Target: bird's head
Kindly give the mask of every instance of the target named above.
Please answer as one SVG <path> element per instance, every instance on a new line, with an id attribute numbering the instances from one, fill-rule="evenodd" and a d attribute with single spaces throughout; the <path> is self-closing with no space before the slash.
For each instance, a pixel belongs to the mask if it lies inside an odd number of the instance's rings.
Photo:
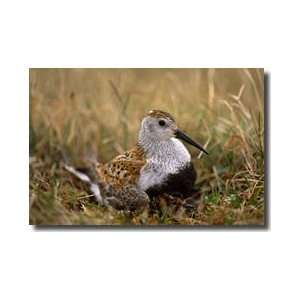
<path id="1" fill-rule="evenodd" d="M 172 138 L 177 138 L 182 140 L 186 142 L 204 152 L 208 154 L 204 148 L 198 143 L 193 140 L 189 137 L 181 130 L 177 126 L 175 120 L 169 113 L 159 110 L 150 110 L 147 114 L 142 121 L 140 133 L 140 140 L 146 140 L 150 142 L 160 142 L 168 140 Z"/>

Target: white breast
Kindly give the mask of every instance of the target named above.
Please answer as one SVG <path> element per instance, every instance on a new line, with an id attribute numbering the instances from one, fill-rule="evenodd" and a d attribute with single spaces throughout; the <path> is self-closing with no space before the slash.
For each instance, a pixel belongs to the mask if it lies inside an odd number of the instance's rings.
<path id="1" fill-rule="evenodd" d="M 153 186 L 162 184 L 170 174 L 175 174 L 187 164 L 192 160 L 190 154 L 183 144 L 179 140 L 175 138 L 171 138 L 170 140 L 160 143 L 147 155 L 147 164 L 143 168 L 139 179 L 138 186 L 144 191 Z"/>

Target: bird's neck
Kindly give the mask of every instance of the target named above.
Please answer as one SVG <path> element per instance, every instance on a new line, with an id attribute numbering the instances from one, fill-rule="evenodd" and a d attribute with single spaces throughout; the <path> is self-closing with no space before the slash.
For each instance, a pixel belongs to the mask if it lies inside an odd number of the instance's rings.
<path id="1" fill-rule="evenodd" d="M 178 139 L 174 138 L 162 141 L 154 138 L 150 139 L 145 139 L 140 136 L 139 139 L 139 145 L 143 150 L 145 154 L 147 160 L 157 164 L 166 165 L 173 164 L 179 167 L 185 164 L 190 162 L 191 157 L 188 151 L 182 143 Z"/>

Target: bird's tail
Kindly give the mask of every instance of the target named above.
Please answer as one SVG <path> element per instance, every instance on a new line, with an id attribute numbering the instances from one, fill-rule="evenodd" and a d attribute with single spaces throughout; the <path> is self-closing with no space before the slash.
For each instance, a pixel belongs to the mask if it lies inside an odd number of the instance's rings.
<path id="1" fill-rule="evenodd" d="M 102 196 L 101 193 L 98 183 L 92 179 L 92 178 L 88 173 L 81 169 L 77 169 L 72 166 L 68 165 L 65 164 L 64 167 L 66 170 L 75 176 L 80 180 L 88 185 L 89 187 L 90 192 L 91 192 L 99 204 L 103 205 L 105 204 Z"/>

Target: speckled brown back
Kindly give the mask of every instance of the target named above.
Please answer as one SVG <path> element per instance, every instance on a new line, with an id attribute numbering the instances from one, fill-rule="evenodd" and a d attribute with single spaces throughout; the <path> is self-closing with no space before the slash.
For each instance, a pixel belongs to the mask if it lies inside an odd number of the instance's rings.
<path id="1" fill-rule="evenodd" d="M 137 184 L 138 179 L 140 175 L 141 168 L 146 164 L 146 160 L 144 154 L 144 152 L 141 147 L 137 146 L 129 151 L 127 151 L 123 154 L 118 156 L 111 161 L 103 165 L 99 165 L 97 168 L 97 172 L 99 176 L 100 181 L 105 184 L 109 184 L 115 188 L 121 188 L 127 185 L 133 185 Z"/>

